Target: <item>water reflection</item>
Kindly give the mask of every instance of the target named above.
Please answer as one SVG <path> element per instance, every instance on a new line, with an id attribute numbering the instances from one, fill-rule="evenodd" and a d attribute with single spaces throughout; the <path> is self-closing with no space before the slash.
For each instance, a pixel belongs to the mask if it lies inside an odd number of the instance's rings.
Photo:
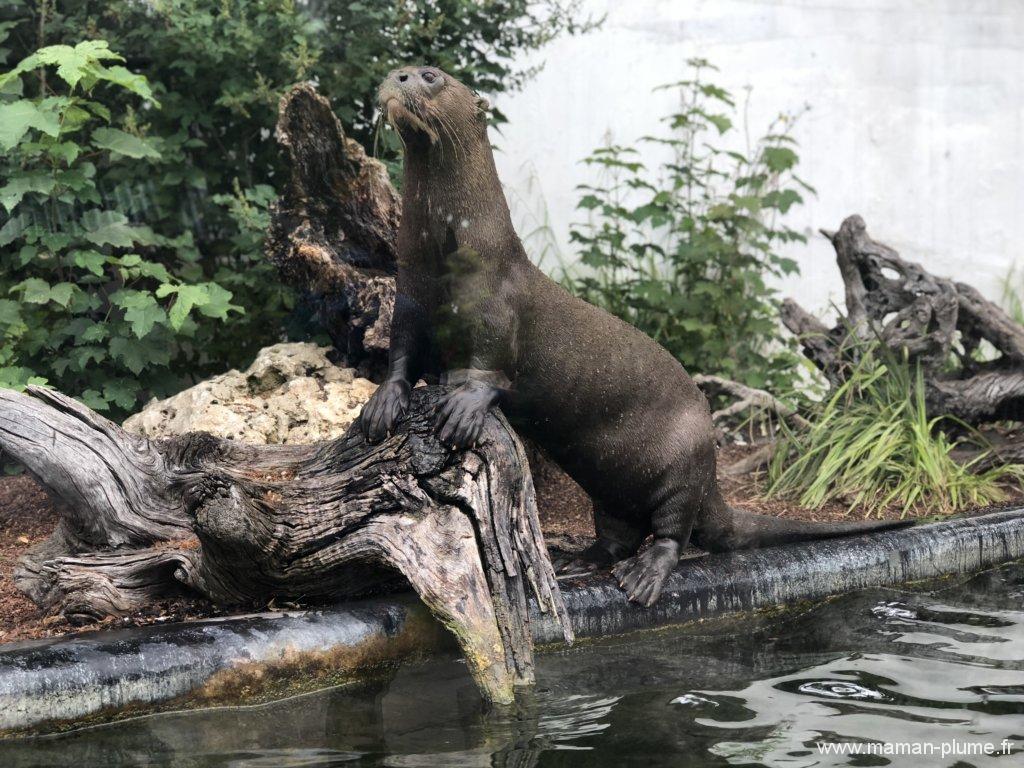
<path id="1" fill-rule="evenodd" d="M 747 619 L 737 623 L 637 635 L 542 656 L 537 675 L 543 684 L 512 711 L 485 715 L 463 664 L 455 660 L 407 666 L 365 682 L 261 706 L 165 714 L 50 738 L 0 743 L 0 765 L 21 768 L 29 766 L 263 766 L 510 766 L 703 766 L 944 765 L 1005 766 L 1022 763 L 1021 753 L 1008 756 L 875 756 L 820 753 L 818 743 L 1000 743 L 1007 738 L 1024 749 L 1024 573 L 1019 564 L 956 583 L 909 590 L 875 590 L 835 600 L 806 612 Z"/>

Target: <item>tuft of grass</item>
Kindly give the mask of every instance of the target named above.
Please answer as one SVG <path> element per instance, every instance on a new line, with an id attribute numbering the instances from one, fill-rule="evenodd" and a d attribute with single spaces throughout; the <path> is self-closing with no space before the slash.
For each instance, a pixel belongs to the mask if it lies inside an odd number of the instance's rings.
<path id="1" fill-rule="evenodd" d="M 1016 323 L 1024 324 L 1024 281 L 1022 281 L 1022 270 L 1015 262 L 1001 282 L 1002 292 L 1001 298 L 1003 307 Z"/>
<path id="2" fill-rule="evenodd" d="M 905 516 L 914 509 L 945 514 L 1006 500 L 1008 487 L 1024 480 L 1024 466 L 1008 465 L 977 471 L 988 451 L 965 463 L 956 462 L 951 453 L 962 442 L 983 443 L 980 433 L 957 419 L 927 416 L 924 378 L 919 368 L 876 346 L 867 350 L 845 382 L 820 404 L 803 429 L 785 428 L 768 470 L 768 497 L 789 497 L 810 508 L 819 508 L 827 501 L 839 499 L 848 503 L 850 511 L 859 507 L 867 517 L 895 504 Z M 953 441 L 941 426 L 955 427 L 964 437 Z"/>

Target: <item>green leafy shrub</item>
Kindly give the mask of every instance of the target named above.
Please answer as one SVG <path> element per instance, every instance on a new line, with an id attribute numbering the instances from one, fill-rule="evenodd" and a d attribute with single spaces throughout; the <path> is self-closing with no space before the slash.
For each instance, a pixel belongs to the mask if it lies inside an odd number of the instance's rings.
<path id="1" fill-rule="evenodd" d="M 947 514 L 972 506 L 983 506 L 1006 499 L 1006 485 L 1024 480 L 1024 469 L 1010 464 L 978 472 L 974 471 L 985 456 L 984 452 L 965 465 L 953 459 L 952 450 L 962 441 L 981 441 L 980 435 L 963 423 L 926 416 L 924 380 L 920 369 L 877 347 L 869 347 L 844 383 L 810 414 L 808 426 L 797 431 L 783 426 L 783 436 L 769 466 L 768 496 L 789 496 L 808 508 L 818 508 L 831 499 L 842 499 L 869 514 L 894 504 L 905 514 L 915 508 Z M 954 427 L 966 436 L 957 441 L 951 440 L 941 427 Z"/>
<path id="2" fill-rule="evenodd" d="M 234 315 L 201 353 L 224 367 L 245 365 L 259 347 L 282 340 L 293 297 L 279 286 L 275 270 L 261 257 L 262 231 L 252 227 L 253 218 L 284 184 L 280 153 L 273 136 L 279 98 L 294 83 L 313 79 L 331 100 L 348 133 L 372 150 L 376 87 L 390 69 L 412 62 L 434 63 L 451 71 L 472 87 L 494 93 L 519 85 L 532 71 L 514 63 L 519 52 L 538 48 L 556 35 L 584 30 L 588 24 L 579 22 L 579 0 L 518 0 L 484 4 L 471 0 L 401 0 L 397 2 L 351 2 L 347 0 L 166 0 L 154 2 L 132 0 L 0 0 L 0 29 L 8 35 L 0 59 L 17 61 L 48 44 L 75 44 L 84 38 L 103 39 L 126 58 L 125 67 L 146 76 L 162 109 L 139 109 L 131 94 L 108 93 L 104 103 L 142 135 L 160 138 L 161 163 L 122 164 L 107 180 L 121 202 L 112 207 L 164 236 L 192 233 L 196 255 L 192 279 L 214 281 L 232 290 L 234 302 L 251 310 L 247 315 Z M 46 77 L 25 83 L 32 95 L 44 96 Z M 393 148 L 384 146 L 384 160 L 394 159 Z"/>
<path id="3" fill-rule="evenodd" d="M 795 117 L 783 114 L 748 153 L 725 147 L 733 132 L 738 109 L 730 93 L 705 78 L 712 65 L 695 58 L 692 77 L 667 87 L 679 93 L 681 107 L 667 118 L 669 135 L 642 137 L 641 142 L 663 146 L 668 156 L 652 174 L 637 158 L 638 150 L 616 144 L 598 149 L 584 161 L 600 170 L 599 183 L 582 186 L 578 207 L 588 212 L 588 221 L 571 230 L 571 240 L 578 244 L 583 269 L 568 270 L 564 281 L 572 291 L 640 328 L 670 351 L 691 371 L 721 374 L 761 388 L 790 389 L 798 363 L 779 332 L 776 295 L 765 279 L 797 272 L 796 263 L 777 254 L 777 245 L 806 238 L 780 221 L 783 214 L 802 202 L 802 192 L 814 191 L 794 173 L 799 159 L 788 131 Z"/>
<path id="4" fill-rule="evenodd" d="M 579 32 L 589 24 L 577 22 L 579 0 L 518 0 L 499 4 L 452 0 L 404 0 L 394 3 L 361 3 L 344 0 L 163 0 L 154 3 L 131 0 L 0 0 L 0 71 L 44 48 L 103 39 L 125 59 L 105 71 L 139 72 L 145 77 L 126 81 L 148 89 L 144 98 L 123 84 L 102 80 L 71 94 L 49 66 L 10 78 L 2 103 L 31 102 L 31 112 L 8 112 L 0 127 L 6 140 L 2 182 L 13 205 L 0 210 L 4 275 L 0 282 L 3 383 L 18 385 L 41 377 L 96 406 L 125 412 L 141 397 L 171 392 L 193 378 L 230 366 L 244 366 L 259 348 L 287 337 L 309 337 L 312 328 L 300 313 L 292 313 L 293 297 L 261 254 L 269 204 L 283 182 L 280 154 L 272 136 L 280 95 L 295 82 L 314 79 L 336 107 L 348 132 L 371 149 L 376 86 L 390 68 L 418 60 L 451 69 L 470 85 L 493 93 L 517 86 L 532 72 L 513 63 L 519 52 L 539 47 L 558 34 Z M 53 135 L 56 98 L 81 100 L 68 114 L 87 121 L 80 126 L 70 122 L 58 142 Z M 86 222 L 110 228 L 117 240 L 97 245 L 86 237 Z M 30 124 L 20 142 L 11 135 L 26 119 Z M 74 220 L 80 231 L 64 231 Z M 232 304 L 250 311 L 229 311 Z"/>
<path id="5" fill-rule="evenodd" d="M 141 131 L 131 112 L 118 114 L 106 106 L 110 93 L 129 92 L 142 109 L 158 107 L 145 78 L 130 72 L 104 41 L 86 41 L 74 46 L 44 46 L 0 77 L 0 149 L 3 153 L 0 201 L 8 216 L 0 231 L 0 385 L 18 387 L 30 382 L 49 383 L 78 396 L 92 408 L 126 413 L 142 398 L 175 389 L 177 371 L 202 371 L 202 352 L 216 333 L 215 322 L 242 311 L 232 301 L 232 293 L 216 282 L 203 279 L 190 231 L 168 236 L 130 220 L 116 191 L 128 168 L 141 175 L 162 169 L 164 140 Z M 26 98 L 24 84 L 31 77 L 41 84 L 41 95 Z"/>

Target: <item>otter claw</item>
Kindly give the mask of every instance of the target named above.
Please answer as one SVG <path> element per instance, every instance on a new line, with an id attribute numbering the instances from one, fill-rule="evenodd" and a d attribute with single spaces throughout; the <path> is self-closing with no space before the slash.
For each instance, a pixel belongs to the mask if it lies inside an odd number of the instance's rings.
<path id="1" fill-rule="evenodd" d="M 396 424 L 407 412 L 409 404 L 409 386 L 403 382 L 390 382 L 381 385 L 374 393 L 364 406 L 359 418 L 360 427 L 367 442 L 375 443 L 394 434 Z"/>
<path id="2" fill-rule="evenodd" d="M 442 443 L 453 450 L 465 449 L 475 446 L 479 439 L 483 428 L 485 416 L 490 407 L 490 402 L 486 397 L 482 397 L 479 390 L 470 388 L 466 389 L 460 388 L 447 396 L 438 406 L 435 423 L 434 432 Z"/>
<path id="3" fill-rule="evenodd" d="M 614 566 L 612 571 L 620 586 L 626 593 L 630 601 L 649 607 L 658 600 L 666 579 L 679 560 L 680 545 L 671 538 L 657 541 L 645 551 L 633 557 L 621 561 Z"/>

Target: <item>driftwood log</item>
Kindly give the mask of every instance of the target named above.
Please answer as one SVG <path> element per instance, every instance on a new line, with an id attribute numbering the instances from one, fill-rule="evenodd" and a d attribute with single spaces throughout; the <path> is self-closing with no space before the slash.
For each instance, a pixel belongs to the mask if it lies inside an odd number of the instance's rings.
<path id="1" fill-rule="evenodd" d="M 532 682 L 533 669 L 528 597 L 560 619 L 568 641 L 572 635 L 539 526 L 532 481 L 520 442 L 500 414 L 489 418 L 479 448 L 455 454 L 432 436 L 432 411 L 441 394 L 436 388 L 415 389 L 410 413 L 393 436 L 378 445 L 367 445 L 356 427 L 337 440 L 313 445 L 252 446 L 197 433 L 155 441 L 128 433 L 71 398 L 34 386 L 25 394 L 0 389 L 0 451 L 25 465 L 58 502 L 62 516 L 54 535 L 24 556 L 15 573 L 16 585 L 44 607 L 78 621 L 123 614 L 163 598 L 196 594 L 225 605 L 266 605 L 271 599 L 311 602 L 357 597 L 407 579 L 432 612 L 453 632 L 486 699 L 509 703 L 515 686 Z"/>
<path id="2" fill-rule="evenodd" d="M 1024 411 L 1024 327 L 969 285 L 933 275 L 920 265 L 903 260 L 895 250 L 869 237 L 864 220 L 856 214 L 847 218 L 836 232 L 822 231 L 833 245 L 845 288 L 845 313 L 831 329 L 790 299 L 783 302 L 782 319 L 786 327 L 799 337 L 805 355 L 821 370 L 833 386 L 839 384 L 865 342 L 879 342 L 920 365 L 925 381 L 928 411 L 934 416 L 949 415 L 973 425 L 1008 419 L 1019 420 Z"/>

